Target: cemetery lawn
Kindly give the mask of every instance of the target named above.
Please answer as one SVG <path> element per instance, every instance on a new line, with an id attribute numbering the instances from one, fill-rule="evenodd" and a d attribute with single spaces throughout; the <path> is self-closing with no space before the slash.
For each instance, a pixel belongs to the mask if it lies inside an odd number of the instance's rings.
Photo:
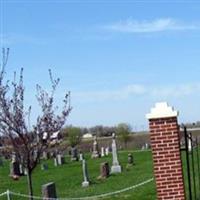
<path id="1" fill-rule="evenodd" d="M 57 196 L 62 198 L 77 197 L 83 197 L 97 195 L 112 192 L 126 188 L 140 183 L 149 179 L 153 177 L 152 153 L 149 151 L 132 152 L 135 160 L 135 165 L 127 169 L 126 167 L 127 163 L 127 155 L 132 151 L 120 151 L 119 154 L 119 161 L 123 168 L 123 172 L 120 174 L 110 175 L 109 178 L 102 180 L 98 180 L 97 178 L 100 174 L 100 163 L 105 162 L 105 161 L 109 162 L 109 166 L 111 166 L 112 162 L 111 156 L 97 159 L 91 159 L 89 154 L 86 156 L 89 176 L 91 181 L 90 186 L 86 188 L 82 188 L 81 184 L 83 180 L 82 171 L 82 166 L 81 162 L 71 162 L 69 158 L 70 157 L 66 157 L 66 164 L 62 165 L 63 166 L 54 167 L 53 160 L 41 161 L 48 164 L 48 170 L 42 172 L 40 164 L 34 171 L 33 174 L 33 188 L 35 196 L 41 196 L 41 185 L 45 184 L 49 182 L 55 182 L 57 192 Z M 134 189 L 116 195 L 102 198 L 108 200 L 119 200 L 123 199 L 130 200 L 155 200 L 156 196 L 155 181 L 151 182 Z M 9 161 L 5 162 L 3 167 L 0 167 L 0 194 L 4 192 L 8 189 L 14 192 L 26 194 L 28 193 L 26 177 L 22 177 L 17 181 L 12 180 L 9 176 Z M 27 198 L 13 196 L 12 200 L 16 200 L 27 199 Z M 0 197 L 3 200 L 7 197 Z"/>

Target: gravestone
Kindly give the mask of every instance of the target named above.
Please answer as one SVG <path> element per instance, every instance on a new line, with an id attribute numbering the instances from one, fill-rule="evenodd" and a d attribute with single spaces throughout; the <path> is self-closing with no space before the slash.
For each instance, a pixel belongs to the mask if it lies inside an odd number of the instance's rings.
<path id="1" fill-rule="evenodd" d="M 128 155 L 128 162 L 126 166 L 126 169 L 128 169 L 134 165 L 134 159 L 132 154 L 130 152 Z"/>
<path id="2" fill-rule="evenodd" d="M 33 156 L 35 160 L 38 156 L 38 151 L 36 150 L 34 150 L 33 155 Z"/>
<path id="3" fill-rule="evenodd" d="M 134 163 L 133 155 L 130 153 L 128 155 L 128 163 L 129 165 L 133 165 Z"/>
<path id="4" fill-rule="evenodd" d="M 20 164 L 19 167 L 20 171 L 20 175 L 23 176 L 24 174 L 24 168 L 22 164 Z"/>
<path id="5" fill-rule="evenodd" d="M 20 175 L 20 168 L 19 163 L 17 157 L 15 153 L 12 153 L 11 161 L 10 166 L 10 176 L 14 179 L 18 179 Z"/>
<path id="6" fill-rule="evenodd" d="M 105 163 L 101 163 L 100 168 L 100 178 L 107 178 L 108 177 L 110 173 L 109 166 L 108 162 L 103 162 Z"/>
<path id="7" fill-rule="evenodd" d="M 27 169 L 25 167 L 24 172 L 25 177 L 28 173 Z"/>
<path id="8" fill-rule="evenodd" d="M 109 147 L 106 147 L 105 150 L 105 155 L 108 156 L 109 154 Z"/>
<path id="9" fill-rule="evenodd" d="M 48 160 L 50 157 L 50 153 L 45 151 L 43 153 L 43 159 Z"/>
<path id="10" fill-rule="evenodd" d="M 92 156 L 90 157 L 95 158 L 99 158 L 98 145 L 97 141 L 97 137 L 95 135 L 94 137 L 93 148 L 92 152 Z"/>
<path id="11" fill-rule="evenodd" d="M 58 161 L 56 157 L 54 159 L 54 166 L 58 166 Z"/>
<path id="12" fill-rule="evenodd" d="M 122 169 L 121 171 L 121 166 L 119 164 L 117 153 L 117 149 L 115 137 L 115 135 L 113 132 L 112 139 L 112 157 L 113 161 L 111 169 L 111 173 L 121 173 Z"/>
<path id="13" fill-rule="evenodd" d="M 17 177 L 18 176 L 19 177 L 21 175 L 20 170 L 19 162 L 15 161 L 14 162 L 12 161 L 10 165 L 10 176 L 13 177 Z"/>
<path id="14" fill-rule="evenodd" d="M 105 155 L 105 151 L 104 147 L 101 147 L 101 157 L 104 157 Z"/>
<path id="15" fill-rule="evenodd" d="M 49 183 L 48 183 L 44 185 L 42 185 L 42 194 L 43 200 L 49 199 L 51 198 L 55 198 L 55 199 L 57 198 L 56 191 L 55 183 L 51 182 Z"/>
<path id="16" fill-rule="evenodd" d="M 88 187 L 89 185 L 89 180 L 88 175 L 87 164 L 84 158 L 82 161 L 82 165 L 83 175 L 84 181 L 82 183 L 82 187 Z"/>
<path id="17" fill-rule="evenodd" d="M 45 151 L 44 150 L 42 158 L 45 159 L 47 159 L 47 152 Z"/>
<path id="18" fill-rule="evenodd" d="M 78 161 L 78 152 L 76 147 L 72 147 L 71 150 L 71 160 L 74 161 Z"/>
<path id="19" fill-rule="evenodd" d="M 58 165 L 63 165 L 64 163 L 64 159 L 63 155 L 59 154 L 57 156 Z"/>
<path id="20" fill-rule="evenodd" d="M 80 153 L 79 155 L 79 159 L 81 162 L 84 158 L 83 153 Z"/>
<path id="21" fill-rule="evenodd" d="M 46 170 L 44 171 L 48 170 L 48 165 L 46 163 L 42 163 L 44 164 L 41 164 L 41 170 Z"/>

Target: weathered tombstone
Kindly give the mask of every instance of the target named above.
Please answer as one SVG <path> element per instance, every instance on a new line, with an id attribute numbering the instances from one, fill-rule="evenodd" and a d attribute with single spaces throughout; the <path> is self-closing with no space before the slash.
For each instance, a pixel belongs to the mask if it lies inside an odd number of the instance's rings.
<path id="1" fill-rule="evenodd" d="M 133 165 L 134 163 L 133 155 L 130 153 L 128 155 L 128 164 Z"/>
<path id="2" fill-rule="evenodd" d="M 101 147 L 101 157 L 104 157 L 105 155 L 105 151 L 104 147 Z"/>
<path id="3" fill-rule="evenodd" d="M 82 187 L 88 187 L 89 185 L 89 180 L 88 175 L 87 164 L 84 158 L 82 161 L 82 165 L 83 175 L 84 181 L 82 183 Z"/>
<path id="4" fill-rule="evenodd" d="M 23 176 L 24 174 L 24 168 L 22 164 L 20 164 L 19 167 L 20 171 L 20 175 Z"/>
<path id="5" fill-rule="evenodd" d="M 50 153 L 46 151 L 44 151 L 43 154 L 43 159 L 48 160 L 50 157 Z"/>
<path id="6" fill-rule="evenodd" d="M 41 164 L 41 170 L 48 170 L 48 165 L 46 163 L 42 163 L 44 164 Z"/>
<path id="7" fill-rule="evenodd" d="M 108 156 L 109 154 L 109 147 L 106 147 L 105 150 L 105 155 Z"/>
<path id="8" fill-rule="evenodd" d="M 10 176 L 16 178 L 20 176 L 21 174 L 20 173 L 20 169 L 19 162 L 15 161 L 13 162 L 11 162 L 10 167 Z"/>
<path id="9" fill-rule="evenodd" d="M 12 153 L 11 161 L 10 166 L 10 175 L 13 179 L 17 180 L 19 178 L 20 174 L 20 168 L 19 163 L 17 157 L 15 153 Z"/>
<path id="10" fill-rule="evenodd" d="M 98 145 L 97 141 L 97 137 L 95 135 L 94 137 L 93 148 L 92 152 L 92 156 L 90 157 L 95 158 L 99 158 Z"/>
<path id="11" fill-rule="evenodd" d="M 144 144 L 141 148 L 141 150 L 144 150 L 145 148 Z"/>
<path id="12" fill-rule="evenodd" d="M 54 159 L 54 166 L 58 166 L 58 161 L 56 157 Z"/>
<path id="13" fill-rule="evenodd" d="M 38 151 L 36 150 L 34 150 L 33 155 L 34 155 L 34 159 L 36 159 L 38 155 Z"/>
<path id="14" fill-rule="evenodd" d="M 44 185 L 42 185 L 42 192 L 43 200 L 49 199 L 53 198 L 52 199 L 54 198 L 55 200 L 57 197 L 55 183 L 51 182 L 49 183 L 48 183 Z"/>
<path id="15" fill-rule="evenodd" d="M 78 161 L 78 152 L 76 147 L 72 147 L 71 150 L 71 160 L 74 161 Z"/>
<path id="16" fill-rule="evenodd" d="M 27 169 L 25 167 L 24 172 L 25 177 L 28 173 Z"/>
<path id="17" fill-rule="evenodd" d="M 58 165 L 63 165 L 64 163 L 64 157 L 60 154 L 58 154 L 57 157 Z"/>
<path id="18" fill-rule="evenodd" d="M 43 159 L 47 159 L 47 153 L 48 152 L 44 151 L 42 157 Z"/>
<path id="19" fill-rule="evenodd" d="M 84 158 L 82 151 L 79 155 L 79 159 L 81 162 Z"/>
<path id="20" fill-rule="evenodd" d="M 100 168 L 100 178 L 107 178 L 108 177 L 110 173 L 109 166 L 108 162 L 103 162 L 105 163 L 101 163 Z"/>
<path id="21" fill-rule="evenodd" d="M 113 132 L 112 138 L 113 136 L 112 143 L 112 155 L 113 161 L 111 169 L 111 173 L 121 173 L 122 169 L 121 171 L 121 166 L 119 165 L 117 153 L 117 148 L 115 139 L 115 135 Z"/>

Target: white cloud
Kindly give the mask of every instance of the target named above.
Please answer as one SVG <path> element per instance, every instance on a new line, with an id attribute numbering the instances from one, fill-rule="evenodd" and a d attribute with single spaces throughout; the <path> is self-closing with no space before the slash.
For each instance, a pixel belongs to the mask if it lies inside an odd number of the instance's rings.
<path id="1" fill-rule="evenodd" d="M 158 87 L 152 88 L 151 93 L 151 95 L 157 97 L 157 96 L 164 97 L 177 97 L 186 96 L 198 93 L 200 93 L 200 83 L 195 83 L 191 84 L 185 84 L 173 86 L 162 87 Z"/>
<path id="2" fill-rule="evenodd" d="M 120 88 L 117 90 L 108 90 L 100 91 L 82 92 L 72 93 L 72 99 L 74 96 L 74 98 L 83 100 L 92 101 L 102 101 L 111 100 L 126 99 L 130 96 L 133 95 L 141 95 L 145 93 L 146 92 L 145 89 L 142 85 L 133 84 L 122 88 Z"/>
<path id="3" fill-rule="evenodd" d="M 7 45 L 20 44 L 24 43 L 25 44 L 39 45 L 43 45 L 48 44 L 48 39 L 46 38 L 41 38 L 34 36 L 27 35 L 13 34 L 0 34 L 0 40 L 3 45 Z"/>
<path id="4" fill-rule="evenodd" d="M 157 19 L 150 21 L 145 20 L 143 21 L 134 20 L 132 19 L 122 20 L 118 22 L 111 24 L 103 26 L 104 29 L 118 32 L 137 33 L 159 32 L 163 31 L 178 30 L 195 30 L 200 28 L 200 26 L 195 24 L 187 24 L 177 20 L 170 18 L 159 18 L 161 19 Z"/>
<path id="5" fill-rule="evenodd" d="M 115 101 L 118 100 L 124 100 L 129 98 L 143 95 L 156 98 L 175 98 L 192 95 L 196 94 L 200 94 L 200 83 L 191 83 L 193 84 L 188 83 L 190 84 L 185 84 L 169 86 L 148 86 L 136 84 L 133 84 L 125 86 L 125 87 L 114 90 L 93 91 L 85 92 L 76 92 L 72 93 L 72 98 L 77 99 L 75 100 L 98 102 L 113 100 Z"/>

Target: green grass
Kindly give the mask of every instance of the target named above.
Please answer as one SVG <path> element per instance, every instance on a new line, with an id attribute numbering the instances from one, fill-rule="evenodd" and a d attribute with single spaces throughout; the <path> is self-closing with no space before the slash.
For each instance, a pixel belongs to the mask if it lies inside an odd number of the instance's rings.
<path id="1" fill-rule="evenodd" d="M 107 161 L 111 167 L 111 156 L 98 159 L 90 159 L 90 155 L 86 156 L 88 166 L 88 170 L 91 183 L 88 188 L 82 188 L 81 184 L 83 180 L 82 173 L 82 167 L 81 162 L 71 162 L 67 156 L 66 160 L 66 164 L 62 165 L 63 166 L 54 167 L 53 160 L 45 161 L 48 165 L 48 171 L 42 171 L 39 164 L 35 170 L 33 174 L 33 180 L 34 196 L 41 196 L 41 186 L 49 182 L 55 182 L 58 197 L 81 197 L 97 195 L 110 192 L 116 191 L 142 182 L 148 179 L 153 177 L 152 156 L 151 152 L 133 152 L 134 159 L 136 164 L 128 169 L 126 169 L 127 160 L 127 156 L 130 151 L 124 151 L 119 153 L 119 161 L 123 168 L 123 172 L 119 174 L 111 175 L 108 179 L 104 180 L 98 180 L 97 178 L 100 173 L 100 163 Z M 130 200 L 156 200 L 156 195 L 155 182 L 153 181 L 151 182 L 139 187 L 117 195 L 108 197 L 103 199 L 110 200 L 110 199 L 117 200 L 123 199 Z M 27 187 L 26 176 L 22 177 L 17 181 L 12 180 L 9 176 L 9 164 L 10 163 L 6 162 L 3 167 L 0 167 L 0 193 L 4 192 L 8 189 L 14 192 L 18 192 L 20 193 L 27 194 Z M 22 199 L 22 197 L 13 197 L 12 200 Z"/>

